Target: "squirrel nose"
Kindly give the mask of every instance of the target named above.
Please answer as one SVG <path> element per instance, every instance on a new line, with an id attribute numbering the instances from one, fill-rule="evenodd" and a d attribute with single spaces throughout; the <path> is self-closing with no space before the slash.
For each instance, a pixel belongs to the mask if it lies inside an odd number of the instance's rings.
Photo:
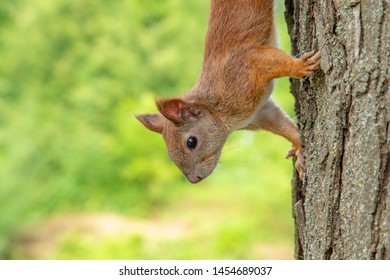
<path id="1" fill-rule="evenodd" d="M 199 182 L 204 179 L 205 178 L 203 178 L 199 176 L 195 176 L 191 177 L 193 176 L 188 176 L 187 178 L 190 182 L 194 184 Z"/>

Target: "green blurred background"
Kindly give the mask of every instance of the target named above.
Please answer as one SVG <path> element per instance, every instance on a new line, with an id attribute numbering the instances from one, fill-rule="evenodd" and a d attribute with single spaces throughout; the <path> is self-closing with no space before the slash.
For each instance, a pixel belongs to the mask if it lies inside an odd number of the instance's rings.
<path id="1" fill-rule="evenodd" d="M 179 96 L 192 87 L 200 72 L 210 1 L 186 0 L 132 0 L 114 1 L 92 0 L 2 0 L 0 4 L 0 253 L 0 259 L 274 259 L 293 258 L 293 229 L 291 213 L 291 190 L 292 162 L 283 158 L 291 145 L 280 137 L 264 132 L 235 132 L 226 143 L 219 166 L 209 178 L 196 185 L 189 184 L 168 157 L 162 137 L 145 129 L 133 116 L 138 113 L 155 112 L 154 97 Z M 273 97 L 292 117 L 294 101 L 289 91 L 288 79 L 279 79 Z M 277 19 L 280 47 L 289 52 L 289 40 L 284 22 L 282 1 L 277 2 Z"/>

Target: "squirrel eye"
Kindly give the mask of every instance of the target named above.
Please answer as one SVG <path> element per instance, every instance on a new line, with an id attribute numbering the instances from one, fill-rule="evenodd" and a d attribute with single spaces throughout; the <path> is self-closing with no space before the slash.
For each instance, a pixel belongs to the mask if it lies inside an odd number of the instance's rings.
<path id="1" fill-rule="evenodd" d="M 187 147 L 191 149 L 195 149 L 196 145 L 197 145 L 197 141 L 196 137 L 191 136 L 191 138 L 190 136 L 187 140 Z"/>

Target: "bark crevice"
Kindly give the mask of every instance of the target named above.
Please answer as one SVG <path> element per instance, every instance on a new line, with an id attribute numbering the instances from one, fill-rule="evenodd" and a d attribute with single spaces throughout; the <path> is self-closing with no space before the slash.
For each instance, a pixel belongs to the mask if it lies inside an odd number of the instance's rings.
<path id="1" fill-rule="evenodd" d="M 296 231 L 296 257 L 300 259 L 390 259 L 389 253 L 390 231 L 389 190 L 390 148 L 389 124 L 390 120 L 389 79 L 390 22 L 388 2 L 371 0 L 364 1 L 318 0 L 286 0 L 286 18 L 294 56 L 318 47 L 322 56 L 321 67 L 323 71 L 312 77 L 302 80 L 291 80 L 291 90 L 296 99 L 295 107 L 303 145 L 303 153 L 306 161 L 305 180 L 301 182 L 295 178 L 293 182 L 293 208 Z"/>

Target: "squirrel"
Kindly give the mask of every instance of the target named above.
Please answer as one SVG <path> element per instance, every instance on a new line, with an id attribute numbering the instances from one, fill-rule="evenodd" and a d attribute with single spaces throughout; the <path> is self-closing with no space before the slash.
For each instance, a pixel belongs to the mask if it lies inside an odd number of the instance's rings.
<path id="1" fill-rule="evenodd" d="M 211 0 L 211 6 L 205 45 L 203 64 L 200 77 L 191 90 L 180 97 L 157 99 L 156 104 L 160 114 L 144 114 L 135 116 L 149 130 L 162 134 L 170 157 L 191 183 L 197 183 L 211 174 L 217 165 L 226 139 L 234 130 L 266 130 L 283 137 L 292 143 L 293 148 L 288 151 L 286 158 L 296 155 L 295 167 L 301 180 L 303 180 L 304 163 L 299 132 L 296 125 L 270 97 L 273 87 L 273 79 L 285 76 L 300 78 L 313 75 L 320 66 L 320 52 L 309 51 L 299 58 L 295 58 L 277 48 L 274 19 L 274 0 Z"/>

